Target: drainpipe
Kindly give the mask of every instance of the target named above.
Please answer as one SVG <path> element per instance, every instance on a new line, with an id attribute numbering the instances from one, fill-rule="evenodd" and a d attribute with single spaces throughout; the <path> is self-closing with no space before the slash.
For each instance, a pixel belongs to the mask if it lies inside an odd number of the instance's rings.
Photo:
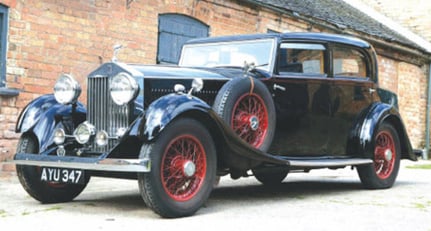
<path id="1" fill-rule="evenodd" d="M 431 100 L 431 63 L 430 61 L 428 72 L 429 75 L 428 80 L 428 91 L 427 98 L 426 117 L 426 145 L 425 150 L 422 154 L 422 158 L 426 160 L 427 158 L 428 160 L 428 156 L 430 149 L 430 118 Z"/>

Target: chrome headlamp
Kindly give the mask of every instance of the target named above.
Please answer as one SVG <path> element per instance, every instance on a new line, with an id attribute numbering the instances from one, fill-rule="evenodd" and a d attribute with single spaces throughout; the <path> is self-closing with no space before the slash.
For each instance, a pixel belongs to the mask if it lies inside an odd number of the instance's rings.
<path id="1" fill-rule="evenodd" d="M 78 82 L 70 75 L 66 74 L 62 74 L 57 81 L 54 87 L 54 94 L 55 98 L 59 103 L 64 104 L 68 104 L 76 102 L 76 101 L 79 96 L 81 92 L 81 88 Z"/>
<path id="2" fill-rule="evenodd" d="M 118 105 L 124 105 L 128 103 L 136 97 L 138 93 L 139 89 L 139 87 L 137 83 L 133 77 L 126 73 L 122 72 L 112 78 L 110 85 L 110 93 L 113 101 Z"/>
<path id="3" fill-rule="evenodd" d="M 96 130 L 94 126 L 86 121 L 82 123 L 75 129 L 74 134 L 74 136 L 78 143 L 83 144 L 87 143 L 95 133 Z"/>

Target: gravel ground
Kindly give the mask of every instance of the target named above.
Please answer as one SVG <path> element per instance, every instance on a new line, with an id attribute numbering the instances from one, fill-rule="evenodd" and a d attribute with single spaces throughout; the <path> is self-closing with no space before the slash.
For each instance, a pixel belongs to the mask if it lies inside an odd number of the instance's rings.
<path id="1" fill-rule="evenodd" d="M 267 227 L 290 230 L 418 230 L 431 231 L 431 169 L 410 168 L 414 166 L 431 165 L 430 161 L 411 162 L 402 160 L 402 167 L 396 183 L 393 188 L 386 190 L 366 190 L 362 188 L 357 173 L 349 168 L 338 170 L 316 170 L 309 173 L 291 173 L 282 184 L 274 188 L 265 187 L 251 177 L 233 181 L 228 177 L 223 177 L 219 185 L 215 189 L 206 205 L 193 216 L 179 219 L 162 219 L 146 207 L 140 196 L 137 181 L 101 178 L 92 178 L 86 190 L 72 202 L 55 204 L 40 204 L 25 193 L 15 176 L 0 178 L 0 229 L 11 228 L 18 230 L 116 230 L 122 229 L 135 230 L 196 230 L 200 229 L 261 230 Z"/>

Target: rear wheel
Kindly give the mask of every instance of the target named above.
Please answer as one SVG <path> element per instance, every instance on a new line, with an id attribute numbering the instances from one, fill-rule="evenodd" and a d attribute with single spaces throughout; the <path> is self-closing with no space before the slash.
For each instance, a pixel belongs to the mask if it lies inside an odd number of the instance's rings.
<path id="1" fill-rule="evenodd" d="M 270 168 L 266 169 L 253 169 L 252 171 L 256 179 L 263 184 L 271 186 L 272 185 L 277 185 L 281 183 L 286 177 L 288 174 L 289 170 L 287 169 L 273 169 Z"/>
<path id="2" fill-rule="evenodd" d="M 398 174 L 400 163 L 400 144 L 398 135 L 393 126 L 388 123 L 383 123 L 379 128 L 374 139 L 374 148 L 373 159 L 374 163 L 370 165 L 358 166 L 358 173 L 364 187 L 371 189 L 380 189 L 392 187 Z"/>
<path id="3" fill-rule="evenodd" d="M 41 167 L 35 166 L 17 165 L 16 167 L 17 175 L 21 184 L 27 193 L 35 199 L 43 203 L 54 203 L 67 202 L 72 200 L 80 194 L 85 188 L 89 180 L 89 178 L 86 179 L 85 184 L 65 184 L 41 181 Z M 33 153 L 36 155 L 38 152 L 38 146 L 35 138 L 28 136 L 22 136 L 19 141 L 17 149 L 17 153 Z"/>
<path id="4" fill-rule="evenodd" d="M 163 217 L 180 217 L 192 215 L 205 203 L 209 196 L 215 182 L 216 176 L 216 157 L 215 146 L 209 133 L 205 127 L 197 121 L 192 119 L 178 119 L 170 124 L 157 139 L 154 143 L 143 145 L 141 151 L 140 158 L 151 158 L 151 172 L 138 174 L 139 184 L 142 197 L 148 206 Z"/>

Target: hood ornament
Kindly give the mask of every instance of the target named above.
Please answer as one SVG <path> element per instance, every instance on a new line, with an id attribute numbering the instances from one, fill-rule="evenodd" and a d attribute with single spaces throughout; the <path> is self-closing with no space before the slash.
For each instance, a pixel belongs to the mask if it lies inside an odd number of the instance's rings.
<path id="1" fill-rule="evenodd" d="M 116 62 L 118 61 L 117 56 L 118 52 L 123 48 L 123 45 L 119 44 L 115 45 L 114 45 L 113 49 L 114 49 L 112 60 L 112 62 Z"/>

